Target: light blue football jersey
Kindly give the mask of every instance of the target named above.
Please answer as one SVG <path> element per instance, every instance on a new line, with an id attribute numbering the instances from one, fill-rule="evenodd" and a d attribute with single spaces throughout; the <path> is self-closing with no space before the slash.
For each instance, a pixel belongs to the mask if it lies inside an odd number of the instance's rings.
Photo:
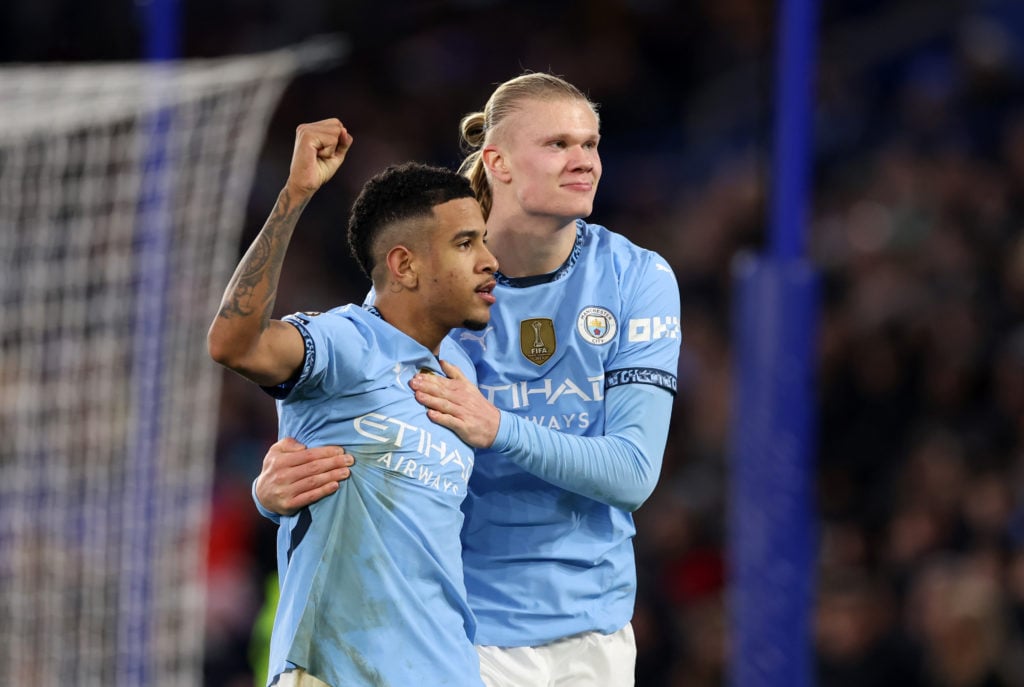
<path id="1" fill-rule="evenodd" d="M 482 332 L 455 330 L 451 335 L 472 359 L 482 393 L 499 408 L 551 429 L 582 436 L 601 436 L 605 430 L 604 397 L 609 388 L 626 384 L 649 384 L 675 394 L 681 336 L 678 282 L 665 260 L 601 226 L 577 221 L 577 241 L 566 263 L 553 274 L 521 279 L 499 278 L 490 326 Z M 504 646 L 538 645 L 585 631 L 615 632 L 631 619 L 635 602 L 636 578 L 632 538 L 636 531 L 630 513 L 552 485 L 494 452 L 478 450 L 468 498 L 464 501 L 463 556 L 469 602 L 477 618 L 476 644 Z M 661 456 L 651 457 L 660 469 Z"/>
<path id="2" fill-rule="evenodd" d="M 305 363 L 297 379 L 277 393 L 280 437 L 294 437 L 308 446 L 341 445 L 355 458 L 350 477 L 339 491 L 280 521 L 277 551 L 281 593 L 271 641 L 270 678 L 294 664 L 333 686 L 365 685 L 403 687 L 414 685 L 482 686 L 477 656 L 471 641 L 476 624 L 466 601 L 459 536 L 464 517 L 460 509 L 474 464 L 473 452 L 452 433 L 429 420 L 407 383 L 420 368 L 442 374 L 433 353 L 371 312 L 352 304 L 321 314 L 295 314 L 284 318 L 298 328 L 306 343 Z M 460 365 L 472 380 L 474 370 L 457 346 L 445 339 L 440 355 Z"/>

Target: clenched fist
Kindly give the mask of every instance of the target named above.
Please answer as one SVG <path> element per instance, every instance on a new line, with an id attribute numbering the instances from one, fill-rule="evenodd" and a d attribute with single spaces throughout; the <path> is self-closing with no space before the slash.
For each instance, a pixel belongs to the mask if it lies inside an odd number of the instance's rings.
<path id="1" fill-rule="evenodd" d="M 302 124 L 297 127 L 292 160 L 287 184 L 291 191 L 300 195 L 310 195 L 315 192 L 331 179 L 342 163 L 353 141 L 352 137 L 339 119 L 331 118 L 316 122 Z"/>

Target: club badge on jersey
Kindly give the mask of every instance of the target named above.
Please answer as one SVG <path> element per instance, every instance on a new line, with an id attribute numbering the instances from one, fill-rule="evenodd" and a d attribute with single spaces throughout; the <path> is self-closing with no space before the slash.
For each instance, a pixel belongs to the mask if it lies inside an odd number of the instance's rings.
<path id="1" fill-rule="evenodd" d="M 548 318 L 533 318 L 520 321 L 520 348 L 523 355 L 534 364 L 540 366 L 549 360 L 556 351 L 557 343 L 553 321 Z"/>
<path id="2" fill-rule="evenodd" d="M 577 324 L 578 333 L 587 341 L 592 344 L 599 345 L 605 344 L 613 340 L 617 331 L 617 322 L 613 314 L 605 308 L 594 306 L 583 308 L 578 317 Z"/>

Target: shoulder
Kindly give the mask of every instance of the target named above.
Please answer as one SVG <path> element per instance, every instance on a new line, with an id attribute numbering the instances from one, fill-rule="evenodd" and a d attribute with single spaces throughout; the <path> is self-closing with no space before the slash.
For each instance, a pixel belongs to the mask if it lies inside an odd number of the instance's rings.
<path id="1" fill-rule="evenodd" d="M 610 260 L 618 272 L 626 277 L 644 281 L 676 282 L 676 277 L 667 260 L 657 252 L 640 246 L 622 234 L 613 231 L 602 225 L 582 222 L 585 239 L 584 245 L 590 248 L 584 252 L 587 260 Z"/>
<path id="2" fill-rule="evenodd" d="M 455 365 L 476 385 L 477 377 L 474 362 L 463 346 L 468 338 L 485 337 L 493 327 L 488 327 L 485 331 L 478 333 L 463 329 L 455 330 L 441 341 L 440 358 Z"/>
<path id="3" fill-rule="evenodd" d="M 385 337 L 378 327 L 382 322 L 359 306 L 346 305 L 324 312 L 296 312 L 281 318 L 297 328 L 306 343 L 306 365 L 313 370 L 348 368 L 361 365 L 378 352 Z"/>
<path id="4" fill-rule="evenodd" d="M 373 331 L 373 322 L 375 318 L 359 306 L 348 304 L 324 312 L 314 311 L 301 311 L 290 314 L 281 318 L 302 330 L 313 332 L 318 332 L 329 338 L 336 336 L 364 336 Z"/>

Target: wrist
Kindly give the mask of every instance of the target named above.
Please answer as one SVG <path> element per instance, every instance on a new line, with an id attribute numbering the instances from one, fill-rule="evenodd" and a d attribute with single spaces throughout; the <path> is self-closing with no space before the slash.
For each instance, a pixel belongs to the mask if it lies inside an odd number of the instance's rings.
<path id="1" fill-rule="evenodd" d="M 277 522 L 281 517 L 280 514 L 271 511 L 264 506 L 260 500 L 257 491 L 258 478 L 253 480 L 251 491 L 252 498 L 258 511 L 263 517 Z"/>
<path id="2" fill-rule="evenodd" d="M 281 202 L 289 206 L 299 205 L 304 206 L 312 197 L 315 194 L 316 190 L 289 179 L 280 192 L 278 197 Z"/>
<path id="3" fill-rule="evenodd" d="M 490 444 L 487 448 L 499 453 L 508 450 L 513 425 L 516 417 L 506 411 L 498 409 L 498 421 L 495 433 Z"/>

